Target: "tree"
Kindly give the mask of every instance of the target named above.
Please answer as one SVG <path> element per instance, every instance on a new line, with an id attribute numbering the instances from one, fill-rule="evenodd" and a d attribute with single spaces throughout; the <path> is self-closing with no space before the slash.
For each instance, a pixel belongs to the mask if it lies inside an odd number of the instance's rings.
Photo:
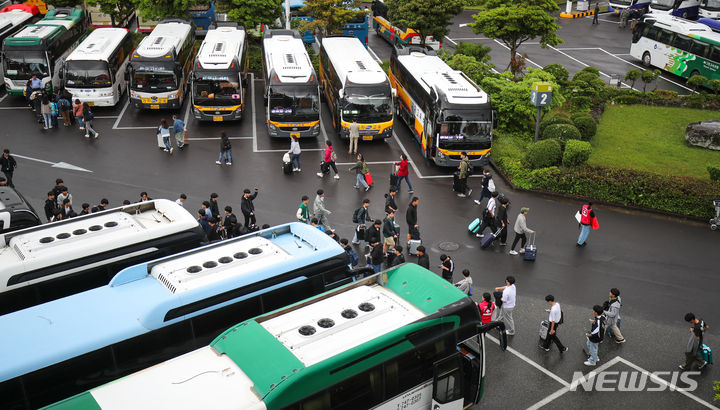
<path id="1" fill-rule="evenodd" d="M 715 95 L 719 95 L 718 94 L 720 91 L 720 80 L 716 79 L 714 79 L 707 82 L 706 86 L 714 91 Z"/>
<path id="2" fill-rule="evenodd" d="M 483 5 L 487 10 L 474 15 L 475 22 L 470 25 L 475 33 L 501 41 L 510 50 L 510 62 L 508 66 L 515 78 L 520 74 L 523 66 L 519 60 L 518 53 L 519 47 L 525 42 L 532 39 L 537 39 L 543 48 L 560 44 L 562 40 L 557 36 L 557 32 L 560 28 L 555 19 L 550 13 L 558 10 L 558 6 L 554 0 L 485 0 Z"/>
<path id="3" fill-rule="evenodd" d="M 87 4 L 91 6 L 99 6 L 101 12 L 110 16 L 113 27 L 117 27 L 118 23 L 122 21 L 134 11 L 134 5 L 131 1 L 122 2 L 114 0 L 97 0 L 93 1 L 88 1 Z"/>
<path id="4" fill-rule="evenodd" d="M 707 77 L 700 75 L 696 74 L 691 77 L 687 80 L 687 85 L 688 85 L 692 88 L 694 92 L 697 92 L 697 89 L 702 86 L 706 84 L 708 81 Z"/>
<path id="5" fill-rule="evenodd" d="M 660 75 L 660 71 L 656 69 L 654 70 L 646 70 L 642 72 L 641 79 L 643 82 L 643 93 L 646 92 L 646 87 L 651 83 L 656 80 L 659 75 Z"/>
<path id="6" fill-rule="evenodd" d="M 446 62 L 451 68 L 464 72 L 468 77 L 476 83 L 480 84 L 482 79 L 492 74 L 492 65 L 488 63 L 483 63 L 470 56 L 456 53 L 452 55 L 443 55 Z"/>
<path id="7" fill-rule="evenodd" d="M 633 88 L 637 80 L 639 80 L 642 76 L 642 71 L 639 69 L 630 69 L 626 74 L 623 80 L 630 81 L 631 83 L 630 87 Z"/>
<path id="8" fill-rule="evenodd" d="M 410 28 L 416 31 L 420 35 L 421 44 L 425 44 L 425 41 L 428 36 L 433 36 L 436 41 L 442 41 L 449 31 L 448 27 L 451 23 L 452 18 L 463 10 L 465 4 L 464 0 L 387 0 L 389 20 L 394 24 L 402 28 Z"/>
<path id="9" fill-rule="evenodd" d="M 320 37 L 330 34 L 342 33 L 345 23 L 359 15 L 365 14 L 361 9 L 361 0 L 307 0 L 303 9 L 301 10 L 314 20 L 310 21 L 302 21 L 300 32 L 309 31 L 314 31 L 319 32 Z"/>
<path id="10" fill-rule="evenodd" d="M 455 49 L 454 54 L 460 54 L 468 56 L 475 58 L 478 62 L 485 63 L 489 63 L 491 58 L 490 55 L 491 48 L 478 43 L 459 42 Z"/>
<path id="11" fill-rule="evenodd" d="M 133 0 L 133 2 L 137 11 L 142 18 L 149 20 L 158 20 L 167 17 L 187 17 L 189 8 L 202 2 L 202 0 Z"/>
<path id="12" fill-rule="evenodd" d="M 278 0 L 232 0 L 237 7 L 231 8 L 228 13 L 228 18 L 232 21 L 238 22 L 248 29 L 254 28 L 261 24 L 268 24 L 273 22 L 281 16 L 283 9 L 281 2 Z"/>

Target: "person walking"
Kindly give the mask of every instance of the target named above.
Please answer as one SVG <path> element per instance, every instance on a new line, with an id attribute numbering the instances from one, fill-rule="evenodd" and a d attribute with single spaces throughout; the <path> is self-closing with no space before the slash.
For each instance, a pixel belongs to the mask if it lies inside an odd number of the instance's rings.
<path id="1" fill-rule="evenodd" d="M 587 242 L 586 241 L 591 229 L 598 229 L 599 227 L 596 216 L 592 207 L 592 202 L 588 202 L 587 204 L 583 205 L 580 212 L 579 211 L 580 216 L 579 225 L 581 231 L 576 244 L 577 247 L 582 247 L 586 246 Z"/>
<path id="2" fill-rule="evenodd" d="M 516 303 L 516 289 L 515 285 L 516 281 L 514 276 L 507 276 L 505 282 L 505 286 L 497 287 L 496 286 L 495 291 L 502 291 L 501 299 L 502 303 L 498 310 L 498 320 L 503 321 L 505 325 L 507 335 L 511 336 L 515 335 L 515 328 L 514 324 L 513 313 Z"/>
<path id="3" fill-rule="evenodd" d="M 236 236 L 237 230 L 237 217 L 233 214 L 233 210 L 231 206 L 225 206 L 224 211 L 225 215 L 222 226 L 221 231 L 226 238 L 232 238 Z"/>
<path id="4" fill-rule="evenodd" d="M 482 170 L 482 177 L 483 175 L 482 184 L 481 194 L 478 199 L 473 201 L 478 205 L 481 205 L 482 200 L 486 197 L 489 199 L 491 198 L 493 192 L 495 192 L 495 185 L 491 175 L 488 169 L 484 168 Z"/>
<path id="5" fill-rule="evenodd" d="M 371 201 L 367 198 L 363 200 L 362 205 L 357 211 L 357 225 L 354 231 L 354 235 L 352 241 L 353 244 L 359 244 L 358 235 L 358 231 L 369 221 L 373 221 L 369 213 L 369 208 Z M 369 238 L 365 238 L 366 241 Z"/>
<path id="6" fill-rule="evenodd" d="M 52 128 L 51 109 L 50 102 L 47 96 L 43 96 L 41 100 L 41 107 L 40 105 L 41 112 L 44 122 L 44 129 L 46 130 Z"/>
<path id="7" fill-rule="evenodd" d="M 85 129 L 83 117 L 83 105 L 79 99 L 76 99 L 73 108 L 73 116 L 75 117 L 78 127 L 81 131 Z"/>
<path id="8" fill-rule="evenodd" d="M 508 227 L 509 223 L 507 215 L 507 208 L 509 204 L 509 200 L 506 198 L 504 198 L 500 201 L 501 205 L 497 211 L 497 221 L 498 229 L 500 229 L 499 240 L 500 241 L 499 246 L 506 246 Z"/>
<path id="9" fill-rule="evenodd" d="M 471 289 L 473 282 L 470 276 L 470 272 L 467 268 L 462 271 L 463 279 L 462 279 L 454 284 L 460 290 L 469 296 L 473 295 L 472 294 L 472 289 Z"/>
<path id="10" fill-rule="evenodd" d="M 365 179 L 365 173 L 369 172 L 369 169 L 366 163 L 362 154 L 357 154 L 357 161 L 355 165 L 348 170 L 355 171 L 356 175 L 356 182 L 353 188 L 359 189 L 361 185 L 365 188 L 365 191 L 368 191 L 370 188 Z"/>
<path id="11" fill-rule="evenodd" d="M 481 315 L 481 324 L 486 324 L 492 322 L 492 315 L 495 309 L 495 305 L 491 299 L 491 294 L 487 292 L 482 294 L 483 299 L 478 305 Z"/>
<path id="12" fill-rule="evenodd" d="M 395 200 L 396 195 L 396 191 L 394 187 L 391 187 L 388 193 L 384 195 L 385 199 L 385 208 L 384 210 L 386 214 L 392 213 L 396 213 L 398 209 L 398 207 Z"/>
<path id="13" fill-rule="evenodd" d="M 178 115 L 172 115 L 173 123 L 173 134 L 175 138 L 177 147 L 181 150 L 185 149 L 184 148 L 185 134 L 187 130 L 185 123 L 176 116 Z"/>
<path id="14" fill-rule="evenodd" d="M 598 305 L 594 305 L 592 311 L 594 318 L 590 319 L 591 325 L 591 329 L 586 335 L 587 339 L 586 344 L 589 354 L 589 358 L 583 363 L 587 366 L 595 366 L 599 360 L 598 353 L 598 347 L 603 338 L 604 330 L 604 320 L 602 307 Z"/>
<path id="15" fill-rule="evenodd" d="M 299 138 L 296 136 L 291 136 L 291 144 L 288 153 L 290 156 L 293 167 L 293 172 L 301 172 L 301 161 L 300 163 L 301 150 L 299 142 Z"/>
<path id="16" fill-rule="evenodd" d="M 395 187 L 396 191 L 400 192 L 400 186 L 403 179 L 406 181 L 409 191 L 407 192 L 411 194 L 414 192 L 411 183 L 409 179 L 409 164 L 407 156 L 405 154 L 401 154 L 401 160 L 393 164 L 398 166 L 397 175 L 398 177 L 397 182 Z"/>
<path id="17" fill-rule="evenodd" d="M 708 363 L 702 358 L 701 350 L 703 345 L 704 333 L 709 327 L 702 319 L 698 318 L 692 313 L 687 313 L 685 316 L 685 321 L 691 324 L 690 335 L 686 346 L 685 355 L 686 359 L 684 364 L 680 365 L 679 368 L 684 371 L 691 371 L 694 363 L 698 362 L 698 370 L 702 370 Z"/>
<path id="18" fill-rule="evenodd" d="M 207 235 L 210 229 L 210 226 L 208 222 L 208 217 L 204 209 L 203 210 L 202 208 L 198 210 L 197 215 L 197 219 L 205 234 Z"/>
<path id="19" fill-rule="evenodd" d="M 177 204 L 183 207 L 184 207 L 184 204 L 187 199 L 187 197 L 185 193 L 181 193 L 179 197 L 175 202 Z"/>
<path id="20" fill-rule="evenodd" d="M 51 114 L 50 121 L 51 119 L 51 128 L 58 129 L 58 117 L 60 113 L 56 99 L 57 94 L 53 94 L 55 95 L 49 97 L 49 102 Z M 56 93 L 60 92 L 56 89 Z"/>
<path id="21" fill-rule="evenodd" d="M 480 238 L 484 238 L 484 230 L 489 226 L 493 234 L 496 230 L 496 226 L 495 222 L 496 218 L 497 202 L 497 198 L 499 194 L 497 192 L 493 192 L 485 207 L 481 216 L 482 223 L 478 228 L 476 233 L 476 237 Z"/>
<path id="22" fill-rule="evenodd" d="M 379 242 L 372 242 L 371 245 L 372 249 L 370 253 L 370 264 L 373 269 L 374 273 L 378 273 L 378 272 L 382 271 L 383 253 L 383 248 Z"/>
<path id="23" fill-rule="evenodd" d="M 413 197 L 407 209 L 406 214 L 406 222 L 408 225 L 408 232 L 407 236 L 408 242 L 412 239 L 420 239 L 420 235 L 417 214 L 417 209 L 419 202 L 419 197 Z"/>
<path id="24" fill-rule="evenodd" d="M 220 153 L 217 161 L 216 162 L 217 165 L 221 165 L 224 157 L 226 165 L 231 166 L 232 164 L 232 156 L 231 151 L 232 147 L 228 136 L 225 131 L 222 131 L 221 134 L 220 149 Z"/>
<path id="25" fill-rule="evenodd" d="M 329 139 L 325 141 L 326 147 L 324 153 L 324 160 L 321 166 L 321 172 L 318 172 L 317 175 L 322 178 L 325 172 L 329 172 L 329 168 L 332 168 L 335 174 L 334 179 L 340 179 L 340 177 L 335 163 L 337 156 L 333 149 L 332 143 Z"/>
<path id="26" fill-rule="evenodd" d="M 47 198 L 44 204 L 44 210 L 47 221 L 50 222 L 55 214 L 56 213 L 57 205 L 55 194 L 52 190 L 47 193 Z"/>
<path id="27" fill-rule="evenodd" d="M 598 20 L 598 16 L 600 11 L 599 6 L 599 2 L 600 1 L 596 2 L 595 7 L 593 12 L 593 16 L 592 23 L 594 25 L 599 24 Z"/>
<path id="28" fill-rule="evenodd" d="M 93 125 L 94 114 L 87 103 L 83 103 L 83 121 L 85 129 L 85 138 L 89 138 L 91 131 L 94 139 L 98 139 L 99 133 L 94 130 Z"/>
<path id="29" fill-rule="evenodd" d="M 157 133 L 159 133 L 162 139 L 163 143 L 165 147 L 164 151 L 169 153 L 171 156 L 173 153 L 173 148 L 170 142 L 170 129 L 168 124 L 165 118 L 161 118 L 160 126 L 157 129 Z"/>
<path id="30" fill-rule="evenodd" d="M 621 306 L 620 291 L 616 288 L 611 288 L 609 294 L 609 300 L 604 303 L 604 310 L 603 314 L 605 318 L 605 322 L 607 327 L 606 333 L 608 333 L 615 338 L 616 343 L 620 344 L 626 341 L 619 328 L 620 326 L 620 314 L 619 314 Z"/>
<path id="31" fill-rule="evenodd" d="M 422 245 L 421 245 L 416 248 L 418 258 L 417 263 L 420 266 L 424 268 L 429 270 L 430 268 L 430 264 L 429 257 L 426 252 L 426 248 Z"/>
<path id="32" fill-rule="evenodd" d="M 548 320 L 549 326 L 548 334 L 544 342 L 540 347 L 547 352 L 550 351 L 550 345 L 553 341 L 561 353 L 567 352 L 568 348 L 564 346 L 558 337 L 557 332 L 559 325 L 563 323 L 562 311 L 560 304 L 556 302 L 553 295 L 550 294 L 545 297 L 546 302 L 550 305 L 550 309 L 545 309 L 549 314 Z"/>
<path id="33" fill-rule="evenodd" d="M 357 150 L 359 138 L 359 125 L 356 119 L 353 119 L 349 127 L 349 147 L 348 154 L 357 154 Z"/>
<path id="34" fill-rule="evenodd" d="M 391 262 L 390 262 L 388 267 L 394 267 L 406 262 L 403 253 L 402 255 L 403 249 L 404 248 L 400 245 L 396 245 L 393 249 L 394 255 Z"/>
<path id="35" fill-rule="evenodd" d="M 56 197 L 57 202 L 59 205 L 63 205 L 65 200 L 65 199 L 69 199 L 72 203 L 72 196 L 69 192 L 69 188 L 64 186 L 63 186 L 60 191 L 60 192 Z"/>
<path id="36" fill-rule="evenodd" d="M 251 194 L 250 189 L 245 188 L 243 192 L 243 196 L 241 199 L 241 211 L 244 217 L 244 226 L 249 229 L 256 224 L 256 217 L 254 211 L 254 205 L 253 200 L 258 196 L 259 190 L 256 186 L 254 189 L 254 193 Z"/>
<path id="37" fill-rule="evenodd" d="M 348 267 L 351 269 L 357 266 L 359 262 L 359 258 L 356 252 L 352 248 L 349 244 L 349 242 L 346 238 L 342 238 L 339 242 L 341 246 L 344 250 L 348 257 L 349 262 Z"/>
<path id="38" fill-rule="evenodd" d="M 376 242 L 381 243 L 382 241 L 382 222 L 380 219 L 376 219 L 371 226 L 367 229 L 366 236 L 366 243 L 370 245 Z"/>
<path id="39" fill-rule="evenodd" d="M 333 213 L 325 207 L 325 197 L 324 190 L 318 189 L 316 193 L 317 194 L 313 205 L 313 212 L 314 216 L 318 219 L 320 225 L 324 226 L 326 229 L 330 229 L 328 221 L 328 216 Z"/>
<path id="40" fill-rule="evenodd" d="M 301 203 L 298 207 L 296 214 L 296 219 L 297 217 L 298 222 L 305 223 L 305 224 L 309 223 L 310 215 L 308 206 L 309 198 L 306 194 L 301 197 Z"/>
<path id="41" fill-rule="evenodd" d="M 98 210 L 99 211 L 103 211 L 107 208 L 109 204 L 109 200 L 105 198 L 103 198 L 100 200 L 100 204 L 97 206 Z M 181 198 L 182 198 L 184 194 L 181 194 Z"/>
<path id="42" fill-rule="evenodd" d="M 312 218 L 310 223 L 311 225 L 312 226 L 324 233 L 326 232 L 325 228 L 321 225 L 319 224 L 319 220 L 316 218 Z"/>
<path id="43" fill-rule="evenodd" d="M 510 249 L 509 254 L 514 255 L 518 255 L 518 252 L 514 250 L 519 240 L 521 240 L 521 245 L 519 253 L 524 253 L 528 234 L 533 234 L 536 232 L 527 227 L 526 217 L 529 211 L 529 208 L 523 207 L 520 212 L 515 222 L 514 227 L 515 236 Z"/>
<path id="44" fill-rule="evenodd" d="M 5 148 L 1 157 L 0 158 L 0 167 L 6 179 L 7 186 L 14 188 L 13 176 L 14 172 L 17 167 L 17 162 L 11 154 L 9 149 Z"/>
<path id="45" fill-rule="evenodd" d="M 460 163 L 458 167 L 459 174 L 458 175 L 460 191 L 456 196 L 463 198 L 468 196 L 472 193 L 472 189 L 469 188 L 467 182 L 469 175 L 469 170 L 471 165 L 467 156 L 467 154 L 464 150 L 461 154 L 461 159 Z"/>
<path id="46" fill-rule="evenodd" d="M 439 267 L 441 270 L 441 276 L 447 281 L 452 283 L 452 278 L 454 271 L 454 262 L 451 257 L 445 254 L 440 255 L 441 264 Z"/>
<path id="47" fill-rule="evenodd" d="M 72 104 L 64 92 L 58 99 L 57 103 L 59 107 L 61 116 L 62 116 L 64 126 L 71 126 L 72 122 L 71 116 Z"/>
<path id="48" fill-rule="evenodd" d="M 211 215 L 217 219 L 218 219 L 218 221 L 221 219 L 218 202 L 219 196 L 217 193 L 213 192 L 210 196 L 210 207 Z"/>
<path id="49" fill-rule="evenodd" d="M 382 230 L 383 240 L 383 254 L 387 254 L 387 249 L 395 246 L 397 242 L 398 236 L 397 232 L 395 228 L 394 216 L 394 212 L 388 213 L 383 222 Z"/>

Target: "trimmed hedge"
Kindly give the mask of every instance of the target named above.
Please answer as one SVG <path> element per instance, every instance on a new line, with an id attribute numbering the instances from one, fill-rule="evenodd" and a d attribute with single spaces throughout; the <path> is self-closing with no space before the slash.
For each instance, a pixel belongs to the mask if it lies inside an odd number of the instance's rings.
<path id="1" fill-rule="evenodd" d="M 573 167 L 586 164 L 592 152 L 592 148 L 590 143 L 585 141 L 572 140 L 568 140 L 565 146 L 562 161 L 563 166 L 568 167 Z"/>
<path id="2" fill-rule="evenodd" d="M 568 140 L 574 139 L 578 140 L 582 139 L 581 133 L 574 125 L 570 124 L 553 124 L 546 127 L 542 134 L 542 139 L 546 140 L 549 139 L 559 139 L 567 141 Z"/>
<path id="3" fill-rule="evenodd" d="M 596 134 L 597 130 L 597 124 L 594 119 L 590 114 L 584 113 L 577 113 L 571 116 L 572 122 L 579 131 L 583 140 L 586 141 L 590 140 Z"/>
<path id="4" fill-rule="evenodd" d="M 549 125 L 558 124 L 573 124 L 572 120 L 564 114 L 555 114 L 557 115 L 550 116 L 542 119 L 539 126 L 539 131 L 540 135 L 543 135 L 544 131 Z"/>
<path id="5" fill-rule="evenodd" d="M 532 171 L 529 176 L 530 186 L 535 189 L 593 198 L 605 201 L 640 207 L 652 208 L 664 211 L 704 218 L 714 217 L 712 202 L 720 191 L 720 183 L 689 177 L 667 176 L 634 170 L 586 166 L 581 168 L 570 169 L 564 168 Z"/>
<path id="6" fill-rule="evenodd" d="M 562 156 L 562 149 L 560 144 L 554 140 L 542 140 L 530 146 L 526 153 L 526 162 L 533 168 L 543 168 L 559 164 Z"/>

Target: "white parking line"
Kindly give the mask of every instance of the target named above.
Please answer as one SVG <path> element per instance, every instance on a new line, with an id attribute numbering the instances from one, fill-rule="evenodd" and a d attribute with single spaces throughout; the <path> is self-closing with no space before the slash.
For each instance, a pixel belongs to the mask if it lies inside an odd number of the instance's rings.
<path id="1" fill-rule="evenodd" d="M 601 51 L 634 67 L 639 69 L 644 70 L 645 68 L 624 59 L 605 50 L 601 48 L 599 49 Z M 661 76 L 657 79 L 662 79 L 675 85 L 685 89 L 692 92 L 694 90 L 674 81 Z"/>
<path id="2" fill-rule="evenodd" d="M 457 46 L 457 43 L 452 39 L 447 36 L 444 37 L 454 45 Z M 457 40 L 461 40 L 463 39 L 459 39 Z"/>
<path id="3" fill-rule="evenodd" d="M 118 116 L 95 116 L 92 118 L 97 119 L 115 119 L 120 117 Z"/>
<path id="4" fill-rule="evenodd" d="M 8 94 L 7 93 L 1 97 L 0 98 L 0 103 L 7 98 Z"/>
<path id="5" fill-rule="evenodd" d="M 0 110 L 13 110 L 26 109 L 30 109 L 30 107 L 0 107 Z"/>
<path id="6" fill-rule="evenodd" d="M 159 127 L 153 126 L 129 126 L 127 127 L 113 127 L 113 129 L 122 130 L 129 130 L 148 129 L 156 129 Z"/>
<path id="7" fill-rule="evenodd" d="M 368 46 L 368 49 L 370 53 L 371 53 L 373 57 L 378 63 L 382 63 L 382 61 L 378 56 L 372 49 L 372 48 Z"/>
<path id="8" fill-rule="evenodd" d="M 456 38 L 452 39 L 446 36 L 445 36 L 448 40 L 454 43 L 456 42 L 454 41 L 473 40 L 491 40 L 490 38 L 482 37 L 474 37 Z"/>
<path id="9" fill-rule="evenodd" d="M 188 124 L 189 117 L 190 111 L 190 107 L 192 104 L 192 103 L 191 99 L 187 101 L 187 106 L 184 118 L 183 120 L 185 124 Z"/>
<path id="10" fill-rule="evenodd" d="M 510 49 L 510 48 L 498 40 L 496 39 L 493 41 L 509 51 Z M 539 68 L 542 68 L 542 66 L 534 62 L 528 58 L 525 58 L 526 61 L 529 62 Z"/>
<path id="11" fill-rule="evenodd" d="M 609 22 L 607 23 L 619 24 L 619 21 L 617 21 L 609 20 L 598 17 L 598 20 L 600 21 Z M 593 16 L 587 16 L 584 18 L 589 19 L 593 18 Z"/>
<path id="12" fill-rule="evenodd" d="M 250 73 L 252 81 L 253 86 L 251 88 L 251 102 L 252 124 L 253 148 L 253 152 L 257 152 L 257 137 L 256 120 L 255 97 L 255 93 L 254 89 L 255 89 L 254 83 L 255 79 L 253 73 Z"/>
<path id="13" fill-rule="evenodd" d="M 561 54 L 570 59 L 586 67 L 590 66 L 589 65 L 579 60 L 560 50 L 552 46 L 548 45 L 549 48 L 556 51 Z M 629 86 L 629 85 L 622 82 L 621 81 L 621 85 L 625 85 L 625 86 L 634 90 L 639 91 L 633 87 Z M 611 76 L 601 71 L 598 73 L 609 78 L 611 78 Z"/>
<path id="14" fill-rule="evenodd" d="M 601 48 L 595 47 L 579 47 L 577 48 L 558 48 L 556 49 L 566 51 L 585 50 L 597 50 Z"/>
<path id="15" fill-rule="evenodd" d="M 121 119 L 129 105 L 129 97 L 119 115 L 112 128 L 113 129 L 119 129 L 118 126 L 121 120 Z"/>

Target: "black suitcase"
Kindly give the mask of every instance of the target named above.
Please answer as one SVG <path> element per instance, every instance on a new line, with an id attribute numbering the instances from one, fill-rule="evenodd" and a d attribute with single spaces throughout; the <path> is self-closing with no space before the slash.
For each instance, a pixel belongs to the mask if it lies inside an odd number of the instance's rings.
<path id="1" fill-rule="evenodd" d="M 288 162 L 283 162 L 283 172 L 285 175 L 289 175 L 292 174 L 293 170 L 292 167 L 292 163 Z"/>
<path id="2" fill-rule="evenodd" d="M 491 246 L 494 241 L 499 235 L 503 228 L 500 228 L 494 233 L 489 234 L 483 237 L 481 241 L 481 247 L 482 249 L 486 249 Z"/>
<path id="3" fill-rule="evenodd" d="M 391 173 L 390 176 L 390 188 L 395 188 L 397 185 L 398 179 L 398 175 L 395 173 Z"/>
<path id="4" fill-rule="evenodd" d="M 532 243 L 525 246 L 523 255 L 523 259 L 527 261 L 535 261 L 537 256 L 537 248 L 535 245 L 535 236 L 533 233 L 533 238 Z"/>
<path id="5" fill-rule="evenodd" d="M 460 193 L 464 193 L 462 191 L 464 190 L 462 186 L 461 187 L 462 184 L 459 178 L 459 172 L 456 171 L 453 175 L 453 191 Z"/>
<path id="6" fill-rule="evenodd" d="M 364 241 L 366 237 L 366 231 L 367 229 L 365 225 L 358 225 L 357 230 L 356 228 L 357 234 L 357 240 L 360 241 Z"/>

